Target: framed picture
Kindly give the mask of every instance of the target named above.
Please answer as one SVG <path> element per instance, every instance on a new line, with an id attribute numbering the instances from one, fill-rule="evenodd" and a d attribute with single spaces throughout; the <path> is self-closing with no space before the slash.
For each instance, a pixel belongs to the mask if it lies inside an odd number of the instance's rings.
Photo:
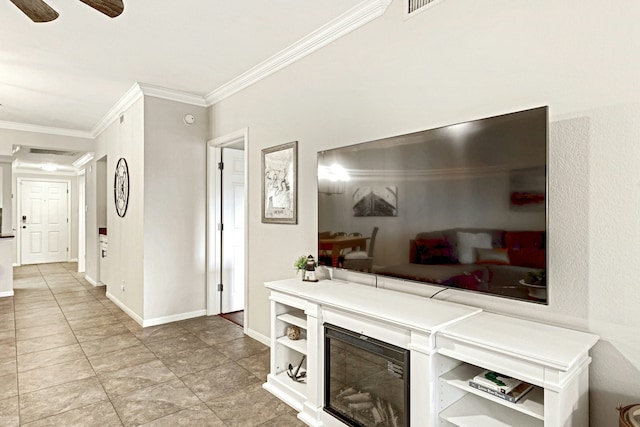
<path id="1" fill-rule="evenodd" d="M 295 141 L 262 150 L 262 223 L 290 224 L 297 224 L 297 141 Z"/>

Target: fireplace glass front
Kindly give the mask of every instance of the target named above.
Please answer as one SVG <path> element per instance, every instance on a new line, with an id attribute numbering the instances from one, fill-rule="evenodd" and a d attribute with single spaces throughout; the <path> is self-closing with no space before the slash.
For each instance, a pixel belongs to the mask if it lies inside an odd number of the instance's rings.
<path id="1" fill-rule="evenodd" d="M 363 427 L 409 427 L 409 351 L 381 341 L 329 324 L 325 324 L 325 361 L 324 410 L 350 426 Z"/>

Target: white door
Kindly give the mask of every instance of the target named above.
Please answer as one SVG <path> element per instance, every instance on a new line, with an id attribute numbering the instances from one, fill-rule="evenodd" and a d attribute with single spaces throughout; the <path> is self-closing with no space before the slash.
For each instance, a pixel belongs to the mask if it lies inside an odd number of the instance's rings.
<path id="1" fill-rule="evenodd" d="M 221 262 L 222 286 L 222 313 L 228 313 L 244 309 L 244 291 L 245 285 L 244 268 L 245 264 L 244 255 L 244 198 L 245 193 L 244 151 L 227 148 L 222 148 L 222 155 L 223 166 L 222 171 L 222 258 Z"/>
<path id="2" fill-rule="evenodd" d="M 66 262 L 68 258 L 68 182 L 26 181 L 21 181 L 21 217 L 19 221 L 21 233 L 21 264 L 28 264 L 58 262 Z"/>

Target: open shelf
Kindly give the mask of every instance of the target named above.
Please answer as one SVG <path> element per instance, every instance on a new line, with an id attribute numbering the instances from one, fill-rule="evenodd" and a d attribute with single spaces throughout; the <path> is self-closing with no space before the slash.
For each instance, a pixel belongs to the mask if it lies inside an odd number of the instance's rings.
<path id="1" fill-rule="evenodd" d="M 514 410 L 510 408 L 471 393 L 469 393 L 440 413 L 440 418 L 458 427 L 543 427 L 544 423 L 543 421 L 533 417 Z"/>
<path id="2" fill-rule="evenodd" d="M 277 343 L 292 349 L 304 355 L 308 354 L 307 353 L 307 339 L 291 340 L 287 336 L 283 336 L 276 339 Z"/>
<path id="3" fill-rule="evenodd" d="M 301 396 L 306 396 L 306 387 L 307 389 L 306 383 L 302 383 L 294 381 L 288 377 L 286 371 L 280 373 L 275 376 L 282 384 L 299 394 Z"/>
<path id="4" fill-rule="evenodd" d="M 277 316 L 277 319 L 287 323 L 293 325 L 297 326 L 306 330 L 307 326 L 306 316 L 304 312 L 298 311 L 286 313 Z"/>
<path id="5" fill-rule="evenodd" d="M 469 386 L 469 381 L 476 375 L 485 370 L 475 365 L 463 364 L 452 370 L 440 376 L 441 380 L 450 385 L 478 396 L 479 397 L 488 400 L 511 410 L 517 411 L 540 420 L 544 420 L 544 390 L 536 386 L 524 396 L 516 403 L 509 402 Z"/>

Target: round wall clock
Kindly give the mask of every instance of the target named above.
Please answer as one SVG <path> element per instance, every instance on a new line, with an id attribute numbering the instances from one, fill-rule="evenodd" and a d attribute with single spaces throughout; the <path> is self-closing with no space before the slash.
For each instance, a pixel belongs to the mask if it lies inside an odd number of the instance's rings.
<path id="1" fill-rule="evenodd" d="M 129 174 L 127 162 L 124 158 L 120 158 L 116 165 L 114 183 L 114 197 L 116 212 L 120 217 L 124 217 L 126 213 L 128 205 L 129 189 Z"/>

